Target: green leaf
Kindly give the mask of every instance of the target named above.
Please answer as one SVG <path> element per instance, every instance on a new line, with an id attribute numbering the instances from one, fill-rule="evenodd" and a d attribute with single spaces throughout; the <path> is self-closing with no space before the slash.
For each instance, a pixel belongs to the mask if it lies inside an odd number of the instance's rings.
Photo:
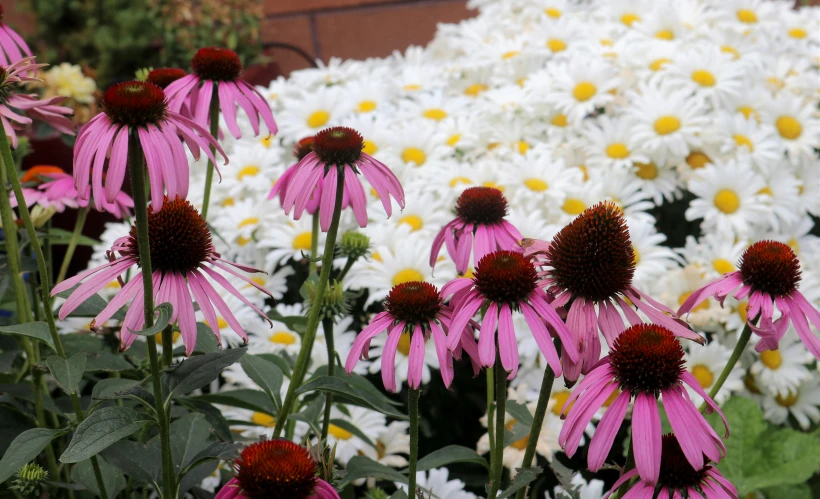
<path id="1" fill-rule="evenodd" d="M 261 412 L 270 415 L 275 415 L 276 411 L 269 397 L 261 391 L 248 389 L 240 389 L 236 390 L 225 391 L 220 393 L 206 394 L 191 398 L 193 400 L 203 401 L 211 403 L 225 405 L 242 408 L 257 412 Z"/>
<path id="2" fill-rule="evenodd" d="M 304 333 L 307 325 L 307 318 L 303 316 L 284 316 L 274 308 L 271 308 L 267 314 L 270 319 L 283 323 L 291 330 L 298 333 Z"/>
<path id="3" fill-rule="evenodd" d="M 390 499 L 408 499 L 407 493 L 402 489 L 398 489 L 397 491 L 392 494 L 389 498 Z"/>
<path id="4" fill-rule="evenodd" d="M 106 378 L 97 382 L 92 389 L 92 399 L 97 400 L 110 400 L 122 398 L 121 393 L 127 391 L 140 383 L 140 381 L 121 378 Z"/>
<path id="5" fill-rule="evenodd" d="M 240 363 L 245 373 L 270 396 L 277 411 L 281 406 L 281 395 L 280 393 L 283 380 L 283 374 L 279 367 L 272 363 L 259 357 L 251 355 L 245 355 L 240 359 Z"/>
<path id="6" fill-rule="evenodd" d="M 398 471 L 364 456 L 353 456 L 348 463 L 346 467 L 347 474 L 343 478 L 339 484 L 338 488 L 342 489 L 349 484 L 358 479 L 363 478 L 373 478 L 387 480 L 407 484 L 408 480 L 406 476 Z"/>
<path id="7" fill-rule="evenodd" d="M 418 461 L 417 466 L 417 471 L 424 471 L 445 466 L 449 464 L 466 462 L 479 464 L 488 469 L 489 465 L 485 459 L 479 455 L 472 449 L 457 445 L 452 445 L 433 451 Z"/>
<path id="8" fill-rule="evenodd" d="M 67 317 L 96 317 L 108 304 L 105 299 L 104 299 L 96 293 L 83 302 L 74 310 Z M 125 307 L 123 307 L 112 316 L 113 319 L 120 320 L 124 318 L 125 312 Z M 67 299 L 71 294 L 79 285 L 71 289 L 57 294 L 57 296 L 62 298 Z"/>
<path id="9" fill-rule="evenodd" d="M 407 416 L 395 409 L 392 405 L 387 403 L 381 399 L 385 397 L 377 397 L 366 391 L 363 391 L 352 386 L 343 379 L 338 377 L 322 376 L 306 384 L 299 388 L 296 392 L 296 395 L 317 391 L 332 393 L 346 398 L 357 405 L 369 407 L 386 415 L 401 419 L 407 419 Z"/>
<path id="10" fill-rule="evenodd" d="M 782 486 L 768 488 L 764 490 L 765 496 L 770 499 L 778 499 L 782 498 L 795 499 L 814 499 L 817 497 L 812 495 L 812 490 L 808 484 L 800 484 L 796 485 Z"/>
<path id="11" fill-rule="evenodd" d="M 376 446 L 370 438 L 357 426 L 353 424 L 349 421 L 341 419 L 331 419 L 329 423 L 335 426 L 356 436 L 369 445 L 374 448 L 376 448 Z"/>
<path id="12" fill-rule="evenodd" d="M 134 366 L 127 361 L 123 355 L 115 354 L 102 338 L 86 334 L 68 334 L 66 335 L 60 335 L 67 355 L 71 355 L 78 352 L 82 352 L 86 353 L 86 361 L 85 372 L 115 372 L 134 369 Z"/>
<path id="13" fill-rule="evenodd" d="M 497 499 L 504 499 L 512 496 L 519 490 L 525 487 L 539 476 L 542 472 L 542 468 L 538 467 L 532 467 L 526 468 L 519 469 L 515 477 L 510 485 L 504 492 L 497 496 Z"/>
<path id="14" fill-rule="evenodd" d="M 196 412 L 203 414 L 210 425 L 216 437 L 220 440 L 228 442 L 232 442 L 234 438 L 227 421 L 224 417 L 221 411 L 211 404 L 207 402 L 190 398 L 182 398 L 178 400 L 180 404 Z"/>
<path id="15" fill-rule="evenodd" d="M 153 447 L 144 443 L 127 440 L 120 440 L 104 450 L 100 454 L 110 463 L 127 475 L 141 482 L 150 483 L 159 482 L 161 474 L 161 452 L 159 446 Z"/>
<path id="16" fill-rule="evenodd" d="M 755 401 L 735 396 L 724 405 L 723 410 L 732 432 L 731 437 L 726 440 L 727 455 L 717 466 L 724 476 L 736 486 L 741 496 L 763 489 L 783 487 L 805 483 L 820 467 L 820 432 L 805 433 L 789 428 L 780 428 L 766 422 L 759 406 Z"/>
<path id="17" fill-rule="evenodd" d="M 244 446 L 243 444 L 226 442 L 212 442 L 207 447 L 203 449 L 195 456 L 191 459 L 189 464 L 180 472 L 180 476 L 183 476 L 195 468 L 206 462 L 214 460 L 229 460 L 235 457 Z"/>
<path id="18" fill-rule="evenodd" d="M 64 433 L 64 431 L 41 428 L 33 428 L 20 433 L 11 443 L 0 461 L 0 483 L 4 482 L 18 471 L 18 469 L 36 458 L 40 453 L 51 441 L 51 440 Z"/>
<path id="19" fill-rule="evenodd" d="M 51 356 L 46 361 L 48 368 L 58 385 L 68 394 L 75 393 L 84 373 L 86 361 L 86 354 L 82 352 L 77 352 L 69 357 L 68 359 L 64 359 L 58 356 Z"/>
<path id="20" fill-rule="evenodd" d="M 193 457 L 208 446 L 211 435 L 211 431 L 210 426 L 204 415 L 196 413 L 190 413 L 175 421 L 171 426 L 171 448 L 174 462 L 178 470 L 183 469 L 192 461 Z"/>
<path id="21" fill-rule="evenodd" d="M 41 321 L 22 324 L 12 325 L 0 326 L 0 333 L 19 335 L 34 338 L 43 342 L 49 346 L 52 350 L 56 352 L 56 349 L 53 342 L 48 325 L 46 322 Z"/>
<path id="22" fill-rule="evenodd" d="M 133 334 L 141 336 L 153 336 L 156 334 L 161 333 L 164 328 L 170 323 L 171 316 L 173 315 L 173 306 L 169 303 L 166 302 L 159 305 L 153 311 L 158 314 L 152 327 L 140 330 L 135 330 L 127 329 Z"/>
<path id="23" fill-rule="evenodd" d="M 53 226 L 48 233 L 43 233 L 43 238 L 51 238 L 51 244 L 65 245 L 69 244 L 73 236 L 72 232 L 62 229 Z M 100 244 L 100 242 L 92 238 L 82 235 L 80 235 L 76 244 L 82 246 L 94 246 Z"/>
<path id="24" fill-rule="evenodd" d="M 115 498 L 126 487 L 126 480 L 123 474 L 116 468 L 98 456 L 98 462 L 108 498 Z M 98 487 L 90 459 L 77 463 L 72 469 L 70 476 L 73 481 L 78 483 L 97 496 L 102 497 Z"/>
<path id="25" fill-rule="evenodd" d="M 220 351 L 220 346 L 212 329 L 207 324 L 197 322 L 196 345 L 193 351 L 194 355 L 209 353 L 214 353 Z M 174 356 L 181 356 L 185 355 L 185 346 L 179 346 L 174 349 Z"/>
<path id="26" fill-rule="evenodd" d="M 164 374 L 163 379 L 166 386 L 165 392 L 169 400 L 175 395 L 185 394 L 208 384 L 219 376 L 222 370 L 235 362 L 246 353 L 247 348 L 236 348 L 224 350 L 220 352 L 191 357 L 185 360 L 174 369 Z"/>
<path id="27" fill-rule="evenodd" d="M 132 434 L 150 420 L 149 416 L 129 408 L 113 406 L 100 409 L 92 413 L 77 428 L 66 450 L 60 457 L 60 461 L 66 463 L 77 463 L 95 455 L 112 444 Z"/>
<path id="28" fill-rule="evenodd" d="M 531 413 L 525 404 L 520 404 L 514 401 L 507 401 L 506 408 L 506 412 L 514 418 L 519 423 L 525 426 L 529 429 L 532 425 L 533 417 Z"/>

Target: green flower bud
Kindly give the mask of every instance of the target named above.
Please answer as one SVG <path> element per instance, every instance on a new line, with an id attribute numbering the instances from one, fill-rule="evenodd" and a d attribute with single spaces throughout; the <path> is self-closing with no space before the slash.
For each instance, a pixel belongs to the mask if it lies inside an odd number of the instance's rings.
<path id="1" fill-rule="evenodd" d="M 351 259 L 356 260 L 365 256 L 369 253 L 370 240 L 368 236 L 360 232 L 350 231 L 345 233 L 341 236 L 340 247 L 341 253 L 342 255 Z"/>
<path id="2" fill-rule="evenodd" d="M 45 481 L 48 477 L 48 472 L 38 465 L 34 463 L 28 463 L 18 470 L 14 481 L 10 488 L 17 491 L 25 497 L 39 497 L 45 488 Z"/>
<path id="3" fill-rule="evenodd" d="M 342 282 L 334 280 L 329 282 L 323 298 L 322 308 L 319 315 L 320 319 L 330 319 L 342 317 L 348 314 L 350 309 L 349 298 L 348 294 L 344 291 Z M 309 307 L 314 307 L 317 288 L 317 280 L 307 280 L 304 285 L 305 297 Z"/>

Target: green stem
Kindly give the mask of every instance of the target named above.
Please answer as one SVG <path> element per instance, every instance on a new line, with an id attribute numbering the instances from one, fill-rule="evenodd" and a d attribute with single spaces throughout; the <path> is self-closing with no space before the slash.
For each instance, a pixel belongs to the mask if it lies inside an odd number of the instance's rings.
<path id="1" fill-rule="evenodd" d="M 503 469 L 503 458 L 505 429 L 506 401 L 506 373 L 501 363 L 500 354 L 500 350 L 497 345 L 496 350 L 496 358 L 494 368 L 494 373 L 496 384 L 496 427 L 495 448 L 492 454 L 490 490 L 488 494 L 488 499 L 495 499 L 501 484 Z"/>
<path id="2" fill-rule="evenodd" d="M 488 437 L 490 457 L 492 457 L 495 446 L 494 401 L 494 387 L 495 383 L 494 378 L 494 371 L 491 369 L 485 369 L 486 383 L 487 416 Z"/>
<path id="3" fill-rule="evenodd" d="M 309 267 L 309 276 L 316 272 L 317 262 L 316 260 L 318 251 L 319 229 L 320 216 L 318 206 L 312 217 L 312 222 L 311 243 Z"/>
<path id="4" fill-rule="evenodd" d="M 133 194 L 140 263 L 142 274 L 144 298 L 144 314 L 145 328 L 151 327 L 154 321 L 153 284 L 147 214 L 147 200 L 145 191 L 144 156 L 138 138 L 132 133 L 129 139 L 128 161 L 127 168 L 129 169 Z M 169 423 L 165 409 L 165 403 L 161 383 L 161 371 L 159 359 L 157 353 L 156 341 L 154 337 L 148 337 L 146 343 L 150 364 L 161 446 L 163 496 L 167 499 L 176 498 L 174 482 L 174 468 L 170 446 L 170 434 Z"/>
<path id="5" fill-rule="evenodd" d="M 337 281 L 342 282 L 347 274 L 350 270 L 355 262 L 356 262 L 356 258 L 351 258 L 349 257 L 346 262 L 340 274 L 337 279 Z"/>
<path id="6" fill-rule="evenodd" d="M 171 325 L 167 325 L 163 330 L 161 334 L 163 351 L 162 352 L 162 359 L 163 367 L 169 367 L 173 361 L 173 330 Z"/>
<path id="7" fill-rule="evenodd" d="M 334 324 L 332 319 L 325 318 L 322 321 L 328 357 L 327 375 L 333 378 L 335 371 L 335 364 L 334 331 Z M 326 396 L 323 423 L 322 428 L 321 441 L 325 441 L 328 435 L 330 416 L 332 404 L 332 395 L 329 391 Z"/>
<path id="8" fill-rule="evenodd" d="M 49 282 L 53 282 L 53 273 L 54 269 L 53 262 L 53 247 L 51 235 L 52 230 L 52 218 L 49 218 L 46 225 L 46 231 L 47 237 L 45 243 L 44 254 L 46 261 L 46 266 L 49 271 Z"/>
<path id="9" fill-rule="evenodd" d="M 409 465 L 408 488 L 408 498 L 413 499 L 416 497 L 416 473 L 418 457 L 418 447 L 419 407 L 419 401 L 421 390 L 419 389 L 408 388 L 408 409 L 410 421 L 410 446 Z"/>
<path id="10" fill-rule="evenodd" d="M 74 253 L 85 223 L 89 209 L 88 207 L 83 207 L 78 211 L 74 229 L 65 254 L 55 283 L 62 282 L 65 278 Z"/>
<path id="11" fill-rule="evenodd" d="M 748 323 L 747 323 L 740 335 L 732 353 L 727 363 L 724 367 L 718 379 L 713 386 L 709 393 L 709 397 L 714 400 L 719 391 L 743 353 L 751 337 L 752 331 Z M 708 406 L 704 400 L 700 408 L 700 412 L 704 412 Z"/>
<path id="12" fill-rule="evenodd" d="M 209 112 L 210 128 L 210 133 L 217 141 L 219 130 L 219 100 L 217 94 L 217 88 L 214 88 L 211 99 Z M 203 220 L 207 220 L 208 209 L 214 172 L 214 162 L 209 158 L 207 166 L 202 209 L 201 214 Z M 215 158 L 216 150 L 215 145 L 210 146 L 211 155 Z"/>
<path id="13" fill-rule="evenodd" d="M 52 303 L 50 293 L 50 274 L 47 268 L 45 258 L 23 194 L 21 185 L 12 156 L 9 141 L 5 133 L 0 133 L 0 181 L 4 181 L 8 177 L 18 203 L 18 210 L 29 237 L 31 246 L 35 255 L 41 284 L 40 289 L 43 308 L 44 313 L 51 337 L 58 355 L 66 360 L 66 354 L 60 336 L 57 331 L 53 313 Z M 107 496 L 96 456 L 92 456 L 91 460 L 96 480 L 100 491 L 105 499 Z M 76 391 L 70 394 L 77 418 L 78 423 L 84 419 L 84 414 Z M 25 293 L 25 286 L 22 291 Z"/>
<path id="14" fill-rule="evenodd" d="M 527 468 L 532 465 L 537 445 L 542 428 L 544 419 L 550 399 L 555 376 L 552 368 L 548 365 L 545 370 L 537 404 L 534 415 L 521 468 Z M 516 495 L 516 499 L 524 499 L 526 495 L 527 487 L 522 487 Z M 556 350 L 560 352 L 560 347 Z"/>
<path id="15" fill-rule="evenodd" d="M 296 396 L 295 391 L 301 386 L 307 369 L 312 348 L 318 326 L 321 307 L 331 272 L 337 234 L 342 208 L 342 203 L 344 192 L 344 175 L 343 170 L 338 173 L 335 204 L 331 224 L 327 233 L 326 242 L 321 271 L 315 297 L 313 301 L 314 305 L 310 308 L 307 326 L 284 402 L 281 409 L 277 415 L 277 419 L 273 434 L 274 438 L 279 438 L 287 421 L 287 417 L 294 403 Z"/>
<path id="16" fill-rule="evenodd" d="M 28 310 L 25 304 L 25 284 L 22 275 L 21 269 L 20 252 L 16 225 L 10 201 L 9 193 L 6 186 L 6 179 L 7 177 L 4 166 L 0 166 L 3 170 L 0 174 L 0 220 L 2 223 L 8 265 L 15 294 L 17 320 L 22 323 L 27 322 Z M 18 198 L 18 206 L 20 201 Z"/>

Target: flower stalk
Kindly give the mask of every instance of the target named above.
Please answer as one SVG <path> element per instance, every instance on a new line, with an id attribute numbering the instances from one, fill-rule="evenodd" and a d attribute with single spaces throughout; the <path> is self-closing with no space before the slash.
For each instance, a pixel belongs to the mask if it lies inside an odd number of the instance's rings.
<path id="1" fill-rule="evenodd" d="M 421 389 L 408 388 L 408 409 L 410 421 L 410 444 L 409 465 L 408 488 L 408 497 L 412 499 L 416 497 L 416 473 L 418 457 L 418 440 L 419 418 L 419 401 Z"/>
<path id="2" fill-rule="evenodd" d="M 717 380 L 714 384 L 709 393 L 709 397 L 715 400 L 716 396 L 741 356 L 750 340 L 752 332 L 750 325 L 746 323 L 741 333 L 729 359 L 723 369 Z M 702 413 L 706 411 L 708 404 L 704 401 L 698 410 Z"/>
<path id="3" fill-rule="evenodd" d="M 89 210 L 88 206 L 79 209 L 77 215 L 73 232 L 61 264 L 55 284 L 64 280 L 66 276 L 68 269 L 75 251 L 81 234 L 84 227 Z"/>
<path id="4" fill-rule="evenodd" d="M 202 219 L 207 220 L 209 204 L 215 166 L 213 160 L 209 159 L 207 165 L 203 202 L 201 213 Z M 219 100 L 216 90 L 212 95 L 209 109 L 210 129 L 211 136 L 218 141 L 219 125 L 219 117 L 220 113 Z M 215 158 L 216 147 L 212 144 L 210 147 L 211 151 L 211 157 Z"/>
<path id="5" fill-rule="evenodd" d="M 496 352 L 496 358 L 493 369 L 496 384 L 495 391 L 496 405 L 495 409 L 496 413 L 495 430 L 495 447 L 491 455 L 490 489 L 488 495 L 488 499 L 495 499 L 500 487 L 503 471 L 503 458 L 505 429 L 506 401 L 506 373 L 504 368 L 501 363 L 500 350 L 497 345 Z"/>
<path id="6" fill-rule="evenodd" d="M 279 438 L 287 421 L 287 417 L 293 406 L 296 396 L 296 391 L 302 384 L 308 365 L 319 322 L 319 318 L 325 293 L 327 288 L 331 272 L 336 240 L 342 208 L 342 203 L 344 196 L 344 170 L 340 168 L 337 180 L 335 204 L 331 222 L 328 229 L 323 260 L 315 297 L 309 313 L 307 326 L 299 354 L 294 367 L 292 378 L 280 411 L 277 415 L 273 438 Z"/>
<path id="7" fill-rule="evenodd" d="M 328 358 L 327 375 L 333 378 L 335 371 L 335 362 L 334 331 L 334 323 L 332 318 L 325 318 L 322 321 Z M 321 441 L 325 441 L 328 436 L 330 416 L 332 404 L 332 395 L 329 391 L 326 395 L 323 424 L 322 426 Z M 315 307 L 320 304 L 314 304 Z"/>

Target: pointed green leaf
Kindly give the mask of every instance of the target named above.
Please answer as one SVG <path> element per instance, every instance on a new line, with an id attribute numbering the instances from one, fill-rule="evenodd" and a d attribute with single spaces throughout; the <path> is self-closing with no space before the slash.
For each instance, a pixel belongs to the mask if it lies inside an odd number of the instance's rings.
<path id="1" fill-rule="evenodd" d="M 528 486 L 528 484 L 535 480 L 542 472 L 542 468 L 538 467 L 527 468 L 519 469 L 515 477 L 510 485 L 504 492 L 497 496 L 497 499 L 503 499 L 514 496 L 517 491 Z"/>
<path id="2" fill-rule="evenodd" d="M 58 356 L 51 356 L 46 361 L 48 368 L 58 385 L 68 394 L 75 393 L 85 370 L 86 360 L 86 354 L 82 352 L 77 352 L 69 357 L 68 359 L 64 359 Z"/>
<path id="3" fill-rule="evenodd" d="M 123 407 L 114 406 L 100 409 L 94 412 L 78 426 L 67 448 L 60 458 L 61 463 L 77 463 L 95 455 L 115 442 L 130 435 L 150 421 L 150 417 L 145 414 Z"/>
<path id="4" fill-rule="evenodd" d="M 314 391 L 320 391 L 330 393 L 344 397 L 356 405 L 360 405 L 371 408 L 382 413 L 396 418 L 407 419 L 407 416 L 401 413 L 390 404 L 386 403 L 383 399 L 385 397 L 377 397 L 366 391 L 361 390 L 352 386 L 342 379 L 337 377 L 321 376 L 306 384 L 299 388 L 295 393 L 302 394 Z"/>
<path id="5" fill-rule="evenodd" d="M 18 469 L 36 458 L 40 453 L 51 441 L 51 440 L 64 433 L 64 431 L 41 428 L 34 428 L 20 433 L 11 443 L 0 461 L 0 483 L 4 482 L 18 471 Z"/>
<path id="6" fill-rule="evenodd" d="M 240 359 L 240 363 L 245 373 L 270 396 L 277 411 L 281 406 L 281 395 L 280 393 L 283 380 L 283 374 L 279 367 L 272 363 L 259 357 L 251 355 L 245 355 Z"/>
<path id="7" fill-rule="evenodd" d="M 22 324 L 12 325 L 0 326 L 0 333 L 11 334 L 30 337 L 41 341 L 48 345 L 52 350 L 56 352 L 56 349 L 53 342 L 48 325 L 46 322 L 41 321 Z"/>
<path id="8" fill-rule="evenodd" d="M 133 334 L 141 336 L 153 336 L 161 332 L 170 322 L 171 317 L 173 314 L 173 306 L 169 303 L 162 303 L 154 309 L 155 313 L 158 313 L 153 325 L 148 328 L 140 330 L 131 330 L 129 327 L 129 331 Z"/>
<path id="9" fill-rule="evenodd" d="M 338 488 L 342 489 L 352 482 L 361 478 L 373 478 L 387 480 L 406 484 L 408 480 L 406 476 L 398 471 L 364 456 L 355 456 L 351 458 L 346 467 L 347 474 L 343 478 L 339 484 Z"/>
<path id="10" fill-rule="evenodd" d="M 115 498 L 126 487 L 126 480 L 123 474 L 116 468 L 107 462 L 102 457 L 98 457 L 98 461 L 101 473 L 107 494 L 108 498 Z M 72 481 L 77 482 L 98 497 L 103 497 L 99 490 L 90 459 L 87 459 L 75 465 L 72 469 L 70 474 Z"/>
<path id="11" fill-rule="evenodd" d="M 166 387 L 165 392 L 169 400 L 175 395 L 181 395 L 206 385 L 218 377 L 222 370 L 236 362 L 239 358 L 247 352 L 247 348 L 234 348 L 218 352 L 191 357 L 185 360 L 175 368 L 163 374 L 163 380 Z"/>
<path id="12" fill-rule="evenodd" d="M 427 455 L 418 461 L 417 466 L 417 471 L 424 471 L 445 466 L 449 464 L 466 462 L 479 464 L 488 469 L 490 469 L 486 459 L 477 454 L 475 450 L 465 447 L 457 445 L 451 445 L 432 452 Z"/>

